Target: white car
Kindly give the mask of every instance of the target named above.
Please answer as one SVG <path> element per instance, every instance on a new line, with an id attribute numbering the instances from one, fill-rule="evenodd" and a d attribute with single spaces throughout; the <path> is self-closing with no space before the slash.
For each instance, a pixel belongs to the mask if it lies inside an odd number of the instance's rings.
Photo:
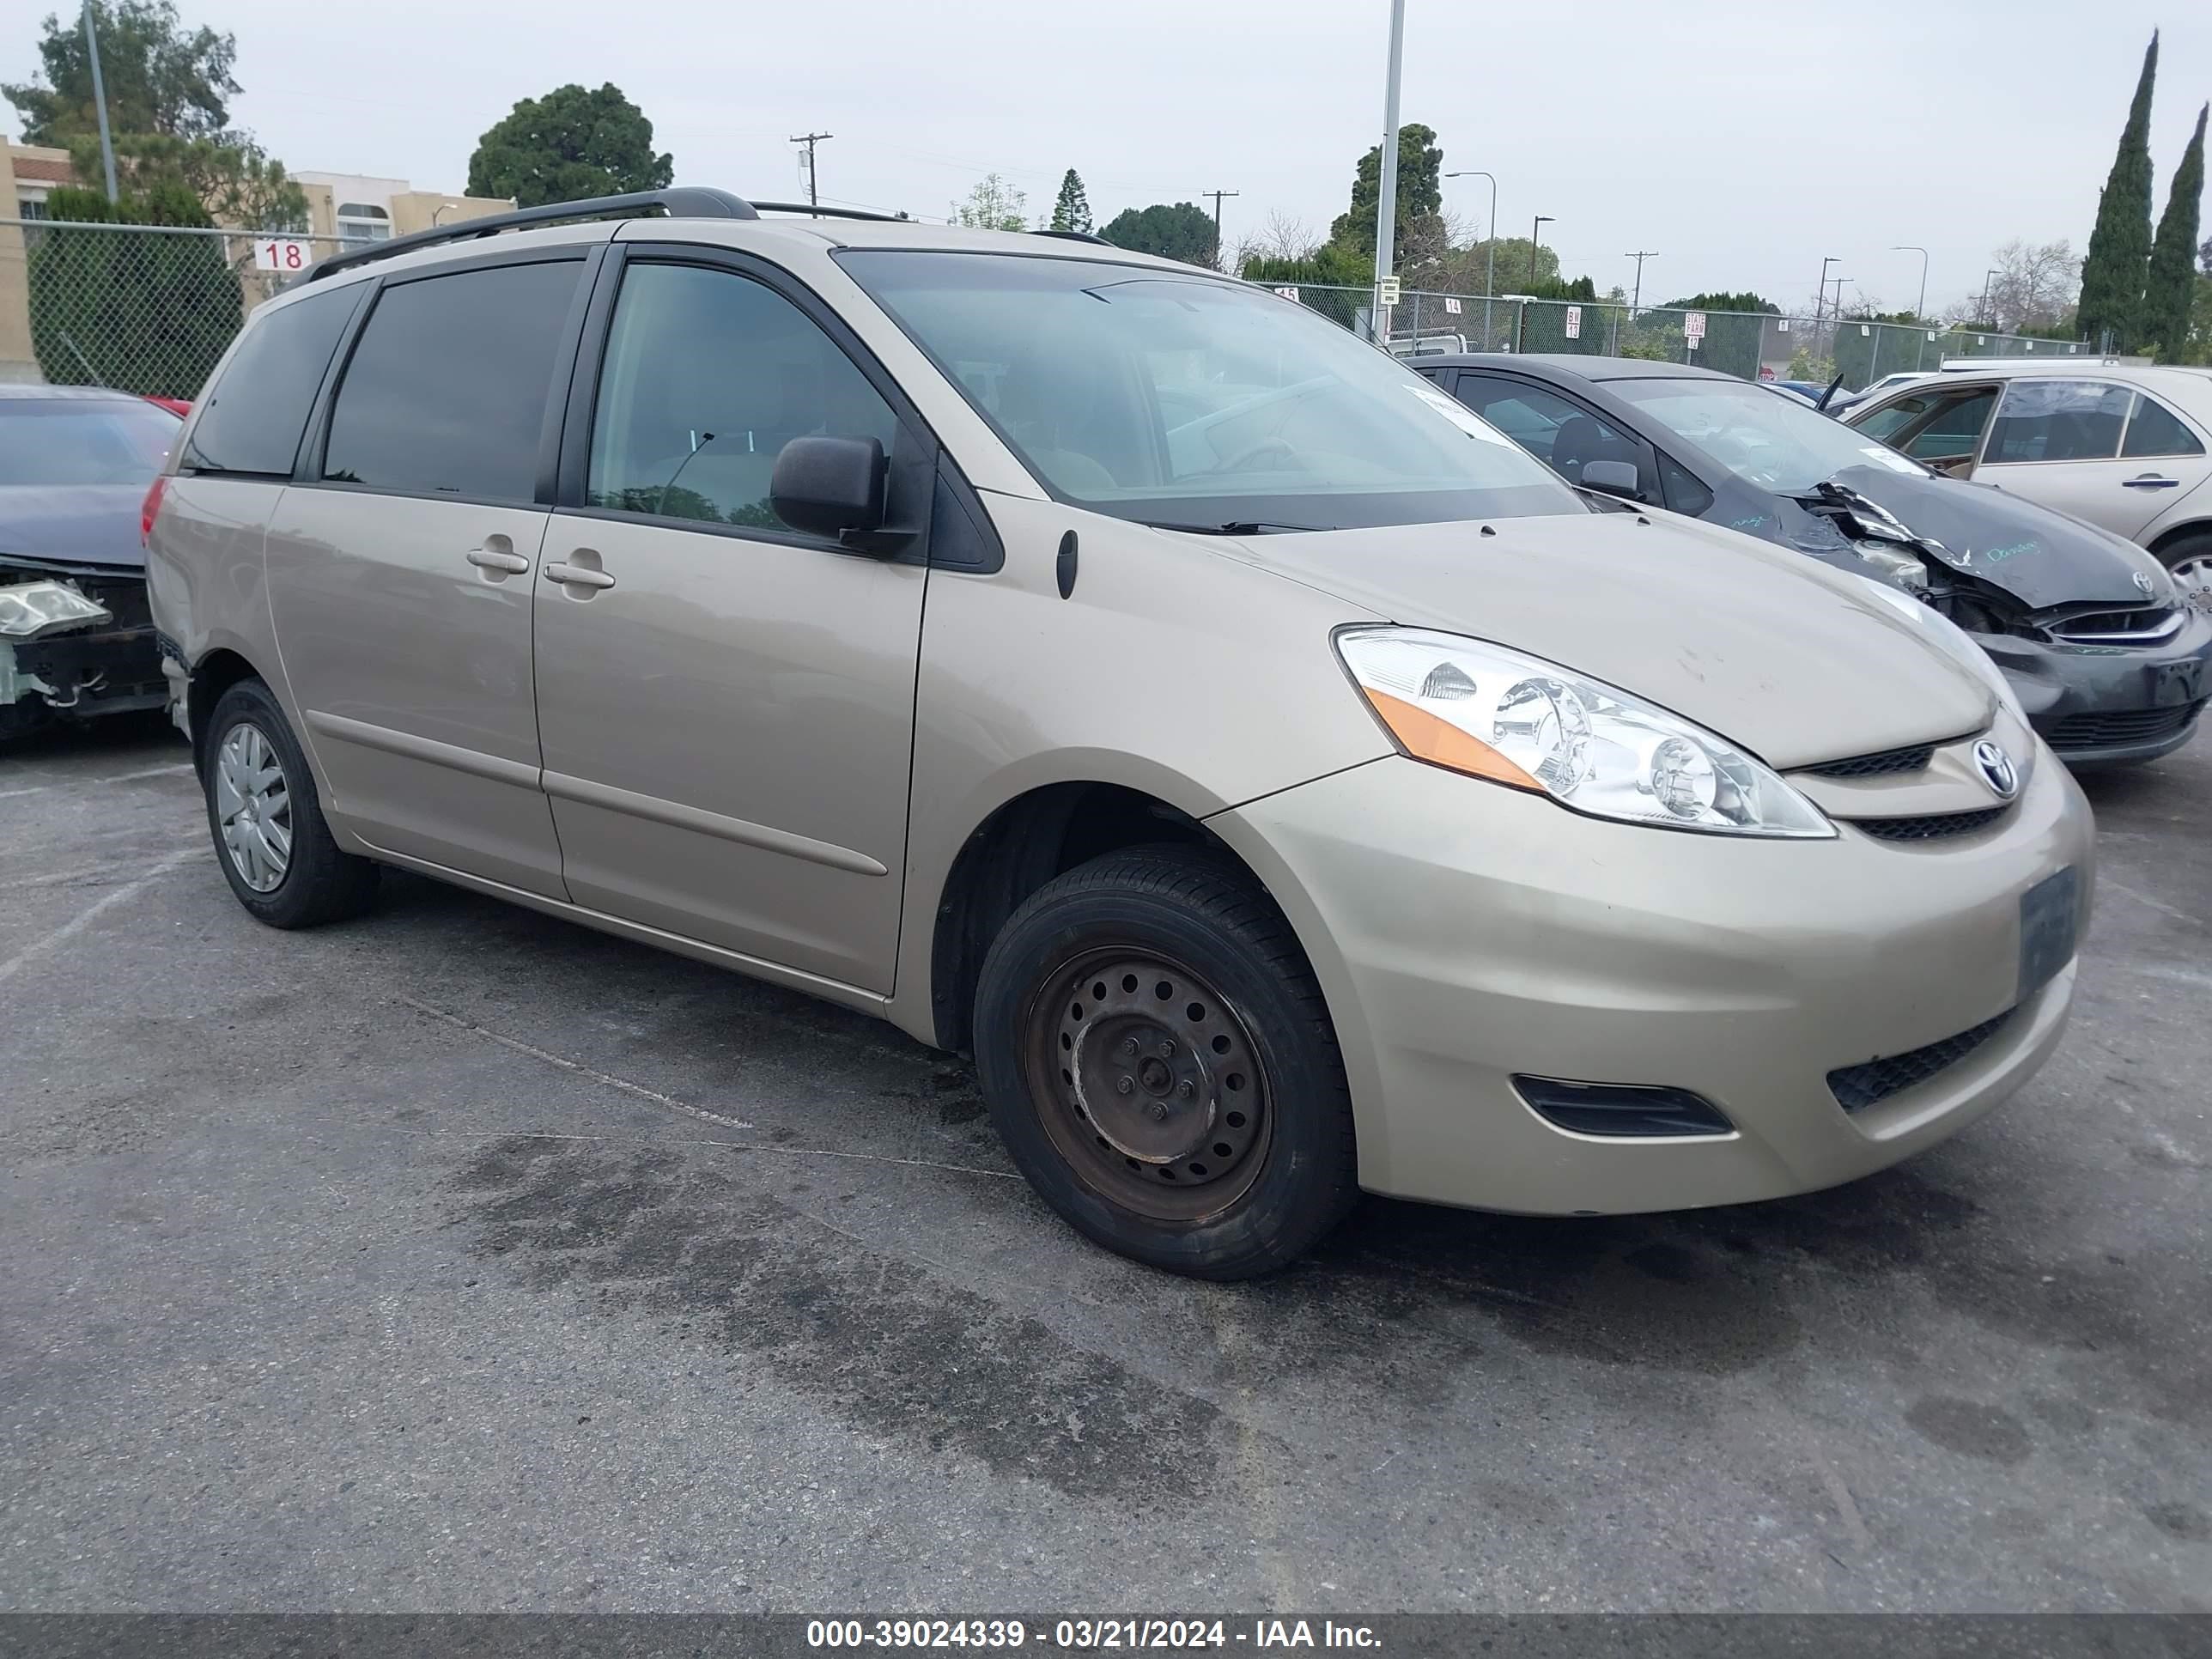
<path id="1" fill-rule="evenodd" d="M 1942 471 L 2004 489 L 2131 539 L 2161 558 L 2194 606 L 2212 607 L 2212 370 L 2125 362 L 2107 359 L 2045 363 L 2000 362 L 1957 370 L 1864 401 L 1843 416 L 1847 423 Z"/>

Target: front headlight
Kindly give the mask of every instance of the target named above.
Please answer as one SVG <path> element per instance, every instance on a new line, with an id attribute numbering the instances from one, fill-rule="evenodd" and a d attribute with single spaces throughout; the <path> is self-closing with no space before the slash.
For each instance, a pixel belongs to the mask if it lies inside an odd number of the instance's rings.
<path id="1" fill-rule="evenodd" d="M 66 583 L 52 580 L 41 580 L 0 588 L 0 636 L 28 640 L 52 629 L 112 620 L 112 613 Z"/>
<path id="2" fill-rule="evenodd" d="M 1579 811 L 1625 822 L 1717 833 L 1772 837 L 1830 838 L 1838 832 L 1820 812 L 1771 769 L 1716 734 L 1632 695 L 1542 659 L 1484 641 L 1425 630 L 1378 626 L 1346 629 L 1335 637 L 1340 655 L 1380 720 L 1407 754 L 1432 764 L 1548 796 Z"/>

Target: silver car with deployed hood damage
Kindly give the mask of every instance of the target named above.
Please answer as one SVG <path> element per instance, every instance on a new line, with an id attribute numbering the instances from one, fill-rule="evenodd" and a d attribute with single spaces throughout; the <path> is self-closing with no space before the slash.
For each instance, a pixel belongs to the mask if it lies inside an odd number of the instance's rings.
<path id="1" fill-rule="evenodd" d="M 1593 356 L 1472 355 L 1415 365 L 1572 483 L 1750 533 L 1908 592 L 1964 628 L 2004 672 L 2030 721 L 2063 760 L 2077 768 L 2151 760 L 2190 741 L 2212 685 L 2212 615 L 2191 608 L 2160 560 L 2112 533 L 2008 492 L 1951 479 L 1844 425 L 1732 376 L 1674 363 Z"/>

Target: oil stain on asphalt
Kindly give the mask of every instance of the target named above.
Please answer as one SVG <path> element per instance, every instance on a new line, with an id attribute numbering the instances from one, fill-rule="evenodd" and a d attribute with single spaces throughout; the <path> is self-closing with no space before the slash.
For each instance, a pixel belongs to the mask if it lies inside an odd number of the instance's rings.
<path id="1" fill-rule="evenodd" d="M 884 1256 L 798 1211 L 662 1151 L 611 1150 L 599 1144 L 514 1136 L 486 1146 L 452 1180 L 471 1253 L 497 1260 L 530 1289 L 588 1288 L 639 1313 L 690 1327 L 747 1368 L 764 1366 L 783 1384 L 825 1405 L 858 1431 L 981 1461 L 995 1474 L 1033 1476 L 1070 1495 L 1135 1502 L 1197 1498 L 1211 1486 L 1227 1435 L 1224 1414 L 1209 1401 L 1136 1375 L 1115 1359 L 1074 1346 L 1045 1327 L 896 1258 Z"/>

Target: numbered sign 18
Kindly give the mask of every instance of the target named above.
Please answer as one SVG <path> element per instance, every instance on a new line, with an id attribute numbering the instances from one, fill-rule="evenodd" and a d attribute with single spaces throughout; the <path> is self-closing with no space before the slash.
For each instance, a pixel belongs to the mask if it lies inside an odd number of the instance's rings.
<path id="1" fill-rule="evenodd" d="M 257 270 L 289 274 L 305 271 L 313 262 L 314 256 L 308 244 L 301 240 L 285 238 L 263 238 L 254 243 L 254 264 Z"/>

